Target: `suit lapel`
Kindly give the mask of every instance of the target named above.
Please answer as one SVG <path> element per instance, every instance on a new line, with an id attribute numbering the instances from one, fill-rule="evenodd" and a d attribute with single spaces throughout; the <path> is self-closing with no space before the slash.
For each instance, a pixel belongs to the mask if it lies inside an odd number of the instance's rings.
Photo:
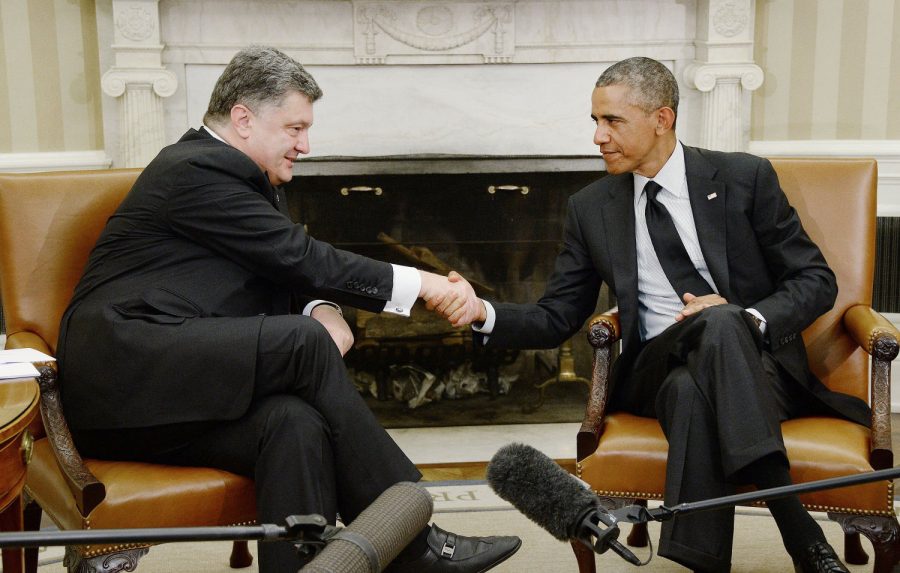
<path id="1" fill-rule="evenodd" d="M 638 334 L 638 291 L 634 207 L 633 176 L 622 176 L 609 190 L 607 200 L 603 206 L 603 221 L 612 269 L 616 295 L 622 324 L 622 330 L 631 337 Z"/>
<path id="2" fill-rule="evenodd" d="M 684 146 L 686 174 L 691 206 L 700 246 L 711 275 L 722 297 L 730 300 L 730 285 L 726 247 L 726 185 L 713 179 L 717 169 L 711 165 L 693 148 Z"/>

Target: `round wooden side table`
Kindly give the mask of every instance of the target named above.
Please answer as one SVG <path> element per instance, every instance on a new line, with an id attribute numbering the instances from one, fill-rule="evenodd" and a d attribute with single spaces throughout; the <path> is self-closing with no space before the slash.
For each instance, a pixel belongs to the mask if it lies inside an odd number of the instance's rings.
<path id="1" fill-rule="evenodd" d="M 32 438 L 27 428 L 38 412 L 39 394 L 39 387 L 34 379 L 18 379 L 16 380 L 0 380 L 0 531 L 19 531 L 23 530 L 22 493 L 26 476 L 26 467 L 30 459 Z M 23 569 L 23 550 L 18 548 L 3 548 L 2 553 L 3 573 L 21 573 Z"/>

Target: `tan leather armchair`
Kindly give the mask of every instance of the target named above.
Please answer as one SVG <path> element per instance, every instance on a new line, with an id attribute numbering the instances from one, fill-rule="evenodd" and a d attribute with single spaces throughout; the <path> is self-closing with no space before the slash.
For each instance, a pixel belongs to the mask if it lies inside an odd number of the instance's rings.
<path id="1" fill-rule="evenodd" d="M 791 203 L 796 208 L 809 235 L 819 245 L 837 277 L 839 291 L 835 307 L 802 333 L 813 372 L 830 388 L 867 400 L 872 408 L 872 429 L 836 418 L 812 417 L 789 420 L 782 427 L 794 482 L 799 483 L 892 467 L 890 400 L 890 363 L 898 354 L 898 330 L 871 308 L 875 246 L 877 165 L 873 159 L 779 159 L 772 162 Z M 576 472 L 611 506 L 663 498 L 668 445 L 657 420 L 607 411 L 608 381 L 612 347 L 621 335 L 616 310 L 592 318 L 588 337 L 594 349 L 593 383 L 583 424 L 578 435 Z M 893 509 L 894 483 L 884 481 L 806 494 L 800 497 L 808 509 L 827 512 L 829 518 L 840 523 L 845 534 L 845 559 L 850 564 L 864 564 L 869 560 L 860 543 L 860 532 L 870 539 L 875 549 L 874 572 L 888 572 L 900 558 L 900 528 Z M 595 572 L 594 555 L 577 543 L 573 544 L 581 573 Z M 646 546 L 647 527 L 634 527 L 628 541 L 631 545 Z M 867 372 L 871 361 L 871 386 Z"/>
<path id="2" fill-rule="evenodd" d="M 25 510 L 26 529 L 38 529 L 43 509 L 62 530 L 144 527 L 175 527 L 249 524 L 257 518 L 253 480 L 216 469 L 166 466 L 142 463 L 82 460 L 74 446 L 61 409 L 55 369 L 44 366 L 41 378 L 41 422 L 31 429 L 36 439 L 26 478 L 26 495 L 33 501 Z M 93 171 L 0 175 L 0 290 L 7 327 L 7 348 L 29 347 L 53 355 L 56 349 L 60 318 L 85 267 L 87 258 L 106 222 L 131 187 L 140 170 Z M 67 547 L 65 563 L 69 571 L 131 571 L 139 558 L 148 552 L 148 545 Z M 231 557 L 231 567 L 247 567 L 253 561 L 245 542 L 236 542 Z M 26 551 L 26 571 L 36 571 L 36 549 Z"/>

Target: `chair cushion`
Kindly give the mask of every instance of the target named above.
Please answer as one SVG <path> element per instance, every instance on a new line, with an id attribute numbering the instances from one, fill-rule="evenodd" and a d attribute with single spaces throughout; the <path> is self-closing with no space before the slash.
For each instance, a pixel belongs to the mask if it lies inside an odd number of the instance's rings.
<path id="1" fill-rule="evenodd" d="M 106 487 L 106 498 L 86 518 L 82 517 L 76 506 L 47 439 L 35 441 L 32 460 L 27 469 L 26 490 L 62 529 L 87 529 L 173 527 L 229 525 L 254 523 L 256 518 L 254 480 L 221 470 L 206 468 L 169 466 L 134 462 L 119 462 L 85 459 L 86 466 Z M 109 548 L 105 546 L 84 547 L 83 555 L 90 556 L 105 553 Z"/>
<path id="2" fill-rule="evenodd" d="M 668 445 L 657 420 L 624 413 L 614 413 L 607 417 L 599 445 L 595 452 L 577 464 L 577 474 L 602 496 L 629 498 L 658 499 L 663 498 L 666 460 Z M 791 476 L 795 483 L 805 482 L 865 472 L 873 470 L 868 460 L 870 437 L 869 429 L 852 422 L 833 418 L 812 417 L 789 420 L 781 426 L 791 465 Z M 869 512 L 893 516 L 893 483 L 882 481 L 866 484 L 803 494 L 800 498 L 808 508 L 821 511 Z"/>

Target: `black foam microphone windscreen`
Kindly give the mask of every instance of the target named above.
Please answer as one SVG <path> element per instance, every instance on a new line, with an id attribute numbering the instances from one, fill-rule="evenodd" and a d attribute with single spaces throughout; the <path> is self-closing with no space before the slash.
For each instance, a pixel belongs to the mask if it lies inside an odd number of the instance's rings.
<path id="1" fill-rule="evenodd" d="M 432 495 L 423 488 L 412 482 L 400 482 L 387 489 L 346 527 L 330 540 L 322 552 L 301 570 L 305 573 L 378 573 L 398 555 L 429 523 L 433 509 Z"/>
<path id="2" fill-rule="evenodd" d="M 563 541 L 578 540 L 601 554 L 609 548 L 632 564 L 641 565 L 640 560 L 629 550 L 617 541 L 619 533 L 616 519 L 600 506 L 598 498 L 578 480 L 541 452 L 525 444 L 511 444 L 499 449 L 488 465 L 486 475 L 488 483 L 498 495 L 556 538 Z"/>
<path id="3" fill-rule="evenodd" d="M 489 463 L 486 476 L 490 487 L 503 499 L 509 502 L 526 516 L 558 539 L 564 541 L 574 539 L 577 533 L 576 529 L 585 512 L 596 505 L 596 496 L 589 490 L 581 486 L 579 482 L 551 459 L 536 449 L 523 444 L 510 444 L 498 450 Z"/>

